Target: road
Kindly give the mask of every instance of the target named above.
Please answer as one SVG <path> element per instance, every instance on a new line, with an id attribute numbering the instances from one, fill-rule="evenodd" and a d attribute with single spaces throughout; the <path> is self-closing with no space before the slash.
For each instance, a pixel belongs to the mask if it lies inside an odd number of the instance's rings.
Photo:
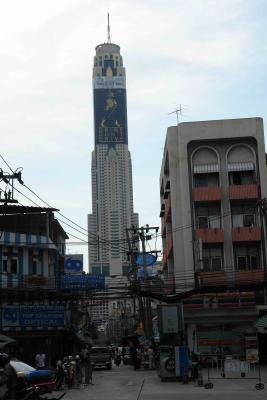
<path id="1" fill-rule="evenodd" d="M 213 380 L 214 388 L 210 390 L 197 386 L 196 382 L 191 382 L 188 384 L 183 384 L 179 382 L 161 382 L 155 371 L 147 371 L 141 370 L 135 371 L 129 366 L 122 366 L 118 368 L 114 367 L 111 371 L 103 370 L 94 371 L 93 380 L 94 385 L 77 389 L 68 390 L 63 400 L 178 400 L 207 400 L 211 399 L 218 400 L 230 399 L 239 400 L 249 400 L 266 399 L 267 393 L 267 384 L 265 384 L 265 389 L 259 392 L 255 388 L 256 380 L 248 379 L 223 379 Z M 267 383 L 267 368 L 263 374 L 263 381 Z M 57 391 L 56 396 L 61 393 Z"/>

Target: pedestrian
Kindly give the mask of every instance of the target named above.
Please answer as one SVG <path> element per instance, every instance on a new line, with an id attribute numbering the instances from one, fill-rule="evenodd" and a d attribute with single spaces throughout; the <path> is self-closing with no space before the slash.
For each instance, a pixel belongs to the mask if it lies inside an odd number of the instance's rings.
<path id="1" fill-rule="evenodd" d="M 92 371 L 91 356 L 89 347 L 86 343 L 83 348 L 81 352 L 81 357 L 82 373 L 84 377 L 84 385 L 93 384 L 92 377 Z"/>
<path id="2" fill-rule="evenodd" d="M 131 350 L 131 354 L 132 354 L 134 370 L 140 369 L 141 363 L 141 353 L 139 348 L 135 346 L 133 346 Z"/>
<path id="3" fill-rule="evenodd" d="M 18 381 L 17 374 L 13 367 L 11 366 L 9 356 L 5 353 L 0 353 L 0 366 L 1 370 L 3 367 L 3 372 L 0 377 L 0 386 L 3 387 L 5 393 L 3 393 L 3 397 L 1 393 L 1 398 L 8 400 L 15 400 L 17 397 L 17 389 Z"/>
<path id="4" fill-rule="evenodd" d="M 114 362 L 115 360 L 115 364 L 118 368 L 120 366 L 121 362 L 121 355 L 119 351 L 117 351 L 115 355 L 115 359 Z"/>
<path id="5" fill-rule="evenodd" d="M 149 368 L 149 369 L 153 369 L 155 368 L 154 355 L 154 351 L 152 347 L 153 346 L 150 346 L 147 351 L 148 360 Z"/>
<path id="6" fill-rule="evenodd" d="M 46 356 L 44 352 L 42 351 L 40 351 L 40 352 L 36 354 L 35 359 L 35 363 L 36 369 L 40 370 L 45 368 L 46 360 Z"/>

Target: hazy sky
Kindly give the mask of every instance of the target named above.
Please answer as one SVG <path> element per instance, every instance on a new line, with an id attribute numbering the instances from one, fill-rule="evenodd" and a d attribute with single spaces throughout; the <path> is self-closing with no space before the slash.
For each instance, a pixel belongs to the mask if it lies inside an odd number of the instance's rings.
<path id="1" fill-rule="evenodd" d="M 90 180 L 91 152 L 94 146 L 92 88 L 91 79 L 95 46 L 106 41 L 107 12 L 110 13 L 112 42 L 120 45 L 127 76 L 128 121 L 129 143 L 133 164 L 134 194 L 134 206 L 140 217 L 140 224 L 160 225 L 159 214 L 159 174 L 167 126 L 176 125 L 176 115 L 167 115 L 181 103 L 186 106 L 181 121 L 250 117 L 259 116 L 267 120 L 266 80 L 267 76 L 267 2 L 263 0 L 117 0 L 110 1 L 71 0 L 11 0 L 0 3 L 0 60 L 1 154 L 13 168 L 22 166 L 24 182 L 48 203 L 60 209 L 62 213 L 86 229 L 87 215 L 91 210 L 91 184 Z M 69 252 L 86 252 L 86 246 L 68 245 Z M 41 204 L 30 192 L 20 186 L 19 190 Z M 86 240 L 86 236 L 65 227 L 68 232 Z M 27 200 L 20 198 L 22 204 L 31 204 Z M 0 165 L 7 172 L 7 168 L 1 160 Z"/>

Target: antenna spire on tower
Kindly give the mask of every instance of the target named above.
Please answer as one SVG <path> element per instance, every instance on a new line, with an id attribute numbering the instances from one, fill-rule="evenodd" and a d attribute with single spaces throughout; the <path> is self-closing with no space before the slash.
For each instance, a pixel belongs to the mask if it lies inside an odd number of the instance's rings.
<path id="1" fill-rule="evenodd" d="M 108 15 L 108 19 L 107 34 L 107 42 L 110 43 L 111 43 L 110 27 L 109 18 L 109 12 Z"/>

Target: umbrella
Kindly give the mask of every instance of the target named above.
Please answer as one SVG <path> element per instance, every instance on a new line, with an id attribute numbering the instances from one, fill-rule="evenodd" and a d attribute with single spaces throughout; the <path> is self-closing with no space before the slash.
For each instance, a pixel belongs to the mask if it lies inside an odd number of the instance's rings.
<path id="1" fill-rule="evenodd" d="M 2 349 L 6 346 L 10 344 L 14 344 L 16 341 L 16 340 L 8 336 L 7 336 L 0 334 L 0 349 Z"/>

